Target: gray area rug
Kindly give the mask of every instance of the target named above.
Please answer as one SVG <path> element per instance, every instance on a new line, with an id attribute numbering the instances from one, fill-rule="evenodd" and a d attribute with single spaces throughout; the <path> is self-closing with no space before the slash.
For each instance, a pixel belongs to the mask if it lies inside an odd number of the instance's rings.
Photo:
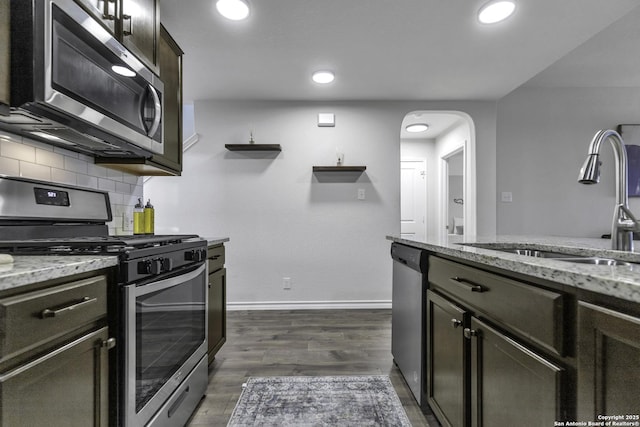
<path id="1" fill-rule="evenodd" d="M 247 426 L 411 426 L 405 412 L 388 376 L 330 376 L 250 377 L 245 385 L 227 427 Z"/>

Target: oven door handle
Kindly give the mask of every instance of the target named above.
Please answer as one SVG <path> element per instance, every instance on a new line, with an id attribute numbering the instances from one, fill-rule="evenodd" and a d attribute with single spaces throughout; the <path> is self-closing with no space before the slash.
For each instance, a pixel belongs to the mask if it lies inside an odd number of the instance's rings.
<path id="1" fill-rule="evenodd" d="M 206 264 L 203 263 L 200 267 L 187 273 L 176 276 L 141 286 L 135 286 L 135 297 L 139 296 L 176 286 L 193 279 L 206 272 Z"/>

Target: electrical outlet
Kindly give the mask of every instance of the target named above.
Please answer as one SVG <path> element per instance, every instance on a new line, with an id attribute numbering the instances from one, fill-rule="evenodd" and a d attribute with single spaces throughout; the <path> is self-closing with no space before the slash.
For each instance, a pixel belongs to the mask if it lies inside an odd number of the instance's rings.
<path id="1" fill-rule="evenodd" d="M 289 277 L 283 277 L 283 289 L 286 290 L 290 290 L 291 288 L 291 278 Z"/>
<path id="2" fill-rule="evenodd" d="M 357 196 L 358 200 L 365 200 L 366 196 L 366 194 L 365 189 L 360 188 L 360 189 L 357 190 Z"/>
<path id="3" fill-rule="evenodd" d="M 123 231 L 127 232 L 131 232 L 133 228 L 133 219 L 131 214 L 127 212 L 126 212 L 124 213 L 123 214 L 123 223 L 122 225 Z"/>
<path id="4" fill-rule="evenodd" d="M 504 202 L 508 203 L 512 202 L 512 193 L 510 192 L 502 192 L 501 195 L 501 201 Z"/>

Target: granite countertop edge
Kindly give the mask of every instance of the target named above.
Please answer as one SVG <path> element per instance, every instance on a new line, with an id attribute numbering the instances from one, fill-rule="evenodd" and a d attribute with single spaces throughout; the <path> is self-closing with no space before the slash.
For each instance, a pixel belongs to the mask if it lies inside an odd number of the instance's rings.
<path id="1" fill-rule="evenodd" d="M 545 236 L 518 236 L 470 237 L 454 236 L 437 240 L 413 240 L 389 234 L 387 240 L 423 249 L 438 254 L 446 255 L 551 281 L 572 287 L 614 297 L 633 302 L 640 302 L 640 264 L 616 266 L 579 264 L 555 259 L 541 258 L 504 252 L 487 248 L 468 246 L 475 244 L 488 244 L 497 249 L 503 247 L 517 247 L 541 250 L 553 250 L 580 256 L 593 256 L 613 258 L 624 261 L 640 263 L 640 252 L 626 252 L 610 250 L 610 240 L 598 239 Z"/>
<path id="2" fill-rule="evenodd" d="M 0 264 L 0 291 L 7 290 L 36 283 L 93 271 L 116 266 L 118 262 L 118 256 L 103 256 L 99 255 L 93 256 L 84 255 L 76 256 L 70 256 L 66 255 L 62 256 L 43 256 L 31 255 L 27 256 L 15 255 L 12 263 Z"/>
<path id="3" fill-rule="evenodd" d="M 229 242 L 231 238 L 227 237 L 201 237 L 207 241 L 208 246 L 216 245 L 222 243 Z"/>

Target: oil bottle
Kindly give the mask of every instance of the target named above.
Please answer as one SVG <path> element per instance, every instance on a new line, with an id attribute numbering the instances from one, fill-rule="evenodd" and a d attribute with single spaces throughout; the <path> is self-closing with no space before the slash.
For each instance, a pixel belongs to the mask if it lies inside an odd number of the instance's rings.
<path id="1" fill-rule="evenodd" d="M 154 234 L 154 207 L 150 204 L 150 198 L 144 208 L 144 234 Z"/>
<path id="2" fill-rule="evenodd" d="M 145 234 L 144 208 L 142 201 L 139 197 L 138 202 L 134 207 L 133 220 L 133 231 L 134 235 L 141 234 Z"/>

